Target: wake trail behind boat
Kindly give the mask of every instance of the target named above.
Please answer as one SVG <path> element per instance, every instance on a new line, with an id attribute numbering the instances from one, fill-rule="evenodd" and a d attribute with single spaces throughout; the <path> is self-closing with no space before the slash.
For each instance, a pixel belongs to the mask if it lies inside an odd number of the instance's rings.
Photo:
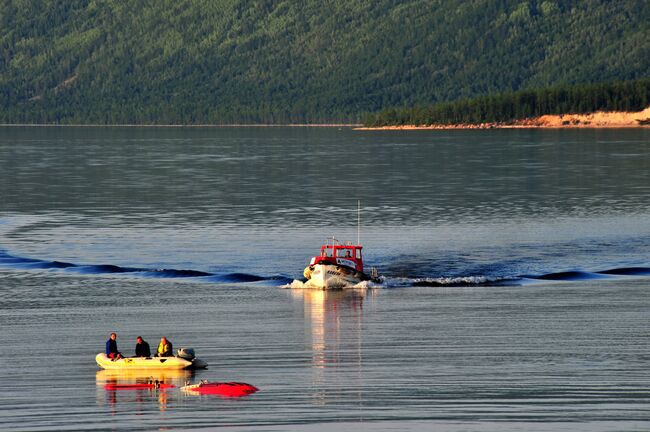
<path id="1" fill-rule="evenodd" d="M 502 286 L 520 285 L 538 282 L 575 282 L 599 279 L 631 277 L 650 277 L 650 267 L 639 266 L 631 267 L 619 267 L 596 271 L 570 270 L 524 274 L 518 274 L 512 270 L 518 267 L 509 263 L 499 263 L 476 266 L 455 262 L 453 272 L 448 275 L 426 275 L 439 272 L 425 267 L 439 267 L 441 263 L 429 263 L 429 265 L 418 265 L 412 268 L 418 274 L 410 276 L 403 275 L 409 272 L 409 265 L 394 266 L 380 277 L 378 282 L 369 283 L 363 282 L 359 284 L 358 288 L 451 287 Z M 305 281 L 281 275 L 265 276 L 240 272 L 224 273 L 215 273 L 189 269 L 129 267 L 110 264 L 80 264 L 54 260 L 44 260 L 13 255 L 0 248 L 0 267 L 22 270 L 53 270 L 88 275 L 109 275 L 169 279 L 189 279 L 195 281 L 219 283 L 260 283 L 273 286 L 282 286 L 288 288 L 303 288 Z M 477 274 L 467 274 L 477 270 Z"/>
<path id="2" fill-rule="evenodd" d="M 238 283 L 260 282 L 267 281 L 272 284 L 280 284 L 288 283 L 293 279 L 278 275 L 268 277 L 237 272 L 233 273 L 220 274 L 188 269 L 180 269 L 127 267 L 110 264 L 80 264 L 58 261 L 53 261 L 22 257 L 9 254 L 6 250 L 0 249 L 0 266 L 24 270 L 60 270 L 88 275 L 129 275 L 139 277 L 181 279 L 190 279 L 211 282 Z"/>
<path id="3" fill-rule="evenodd" d="M 385 276 L 383 285 L 387 287 L 406 287 L 410 286 L 423 287 L 456 287 L 521 285 L 530 283 L 546 281 L 571 282 L 624 277 L 650 277 L 650 267 L 625 267 L 592 272 L 577 270 L 554 272 L 539 274 L 533 274 L 506 276 L 465 276 L 433 277 L 399 277 Z"/>

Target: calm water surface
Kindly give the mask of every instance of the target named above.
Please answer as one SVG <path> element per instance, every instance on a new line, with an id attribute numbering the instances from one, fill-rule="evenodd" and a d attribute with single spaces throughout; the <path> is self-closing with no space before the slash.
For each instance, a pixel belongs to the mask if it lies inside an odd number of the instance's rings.
<path id="1" fill-rule="evenodd" d="M 6 387 L 0 394 L 0 424 L 10 430 L 195 429 L 223 426 L 247 430 L 394 430 L 489 431 L 542 430 L 625 431 L 650 429 L 650 130 L 364 132 L 331 128 L 0 128 L 0 378 Z M 111 331 L 117 331 L 120 350 L 131 355 L 137 334 L 154 344 L 164 334 L 177 346 L 191 346 L 211 366 L 205 371 L 159 375 L 180 386 L 186 381 L 245 381 L 260 387 L 259 393 L 240 399 L 185 395 L 177 389 L 129 392 L 105 391 L 106 382 L 135 382 L 149 377 L 100 371 L 93 361 Z M 326 237 L 357 240 L 356 199 L 362 199 L 362 241 L 367 265 L 378 267 L 385 280 L 376 286 L 343 292 L 323 292 L 288 288 Z"/>

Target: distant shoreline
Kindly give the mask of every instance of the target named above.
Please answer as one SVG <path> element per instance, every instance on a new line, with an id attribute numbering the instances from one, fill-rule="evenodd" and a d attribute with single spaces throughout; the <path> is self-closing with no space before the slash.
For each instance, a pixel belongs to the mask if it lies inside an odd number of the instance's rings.
<path id="1" fill-rule="evenodd" d="M 139 127 L 150 128 L 220 128 L 257 127 L 261 128 L 268 127 L 297 127 L 295 128 L 306 127 L 333 128 L 335 127 L 356 128 L 361 127 L 361 124 L 272 124 L 195 124 L 106 124 L 72 124 L 23 123 L 19 124 L 0 124 L 0 127 L 71 127 L 75 128 L 94 127 L 122 127 L 135 128 Z"/>
<path id="2" fill-rule="evenodd" d="M 538 117 L 507 122 L 488 122 L 477 124 L 445 124 L 423 125 L 399 125 L 355 128 L 355 130 L 441 130 L 464 129 L 523 129 L 527 128 L 536 129 L 560 129 L 573 128 L 588 129 L 611 128 L 650 128 L 650 106 L 644 110 L 639 112 L 597 112 L 586 114 L 575 114 L 545 115 Z"/>
<path id="3" fill-rule="evenodd" d="M 350 128 L 357 131 L 394 130 L 455 130 L 478 129 L 587 129 L 614 128 L 650 128 L 650 106 L 643 111 L 635 112 L 597 112 L 586 114 L 573 114 L 545 115 L 538 117 L 507 122 L 488 122 L 477 124 L 444 124 L 422 125 L 392 125 L 372 127 L 366 127 L 361 124 L 335 123 L 303 124 L 56 124 L 38 123 L 0 124 L 0 127 L 46 127 L 69 128 L 85 128 L 89 127 L 98 128 L 102 127 L 109 128 L 251 128 Z"/>

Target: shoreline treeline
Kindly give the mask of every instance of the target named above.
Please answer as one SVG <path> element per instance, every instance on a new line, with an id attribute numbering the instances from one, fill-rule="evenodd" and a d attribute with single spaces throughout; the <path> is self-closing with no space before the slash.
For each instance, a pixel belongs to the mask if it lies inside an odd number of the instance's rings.
<path id="1" fill-rule="evenodd" d="M 366 114 L 363 119 L 364 126 L 373 127 L 404 125 L 415 125 L 419 126 L 453 124 L 507 123 L 550 114 L 585 114 L 598 111 L 640 111 L 650 105 L 650 78 L 645 79 L 593 84 L 554 87 L 503 93 L 451 102 L 438 103 L 433 105 L 402 108 L 389 108 L 376 113 Z"/>

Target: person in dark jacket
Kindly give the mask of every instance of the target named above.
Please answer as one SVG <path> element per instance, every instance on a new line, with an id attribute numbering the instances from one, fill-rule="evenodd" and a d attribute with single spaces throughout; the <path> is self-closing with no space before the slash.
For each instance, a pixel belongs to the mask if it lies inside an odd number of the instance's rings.
<path id="1" fill-rule="evenodd" d="M 173 354 L 172 343 L 165 338 L 167 337 L 162 337 L 157 350 L 157 356 L 160 357 L 169 357 L 173 356 Z"/>
<path id="2" fill-rule="evenodd" d="M 121 353 L 118 351 L 116 339 L 118 337 L 114 331 L 110 336 L 106 343 L 106 355 L 113 360 L 119 359 L 123 357 Z"/>
<path id="3" fill-rule="evenodd" d="M 135 352 L 135 356 L 138 357 L 151 357 L 150 347 L 148 343 L 146 341 L 145 342 L 141 336 L 137 336 L 136 341 Z"/>

